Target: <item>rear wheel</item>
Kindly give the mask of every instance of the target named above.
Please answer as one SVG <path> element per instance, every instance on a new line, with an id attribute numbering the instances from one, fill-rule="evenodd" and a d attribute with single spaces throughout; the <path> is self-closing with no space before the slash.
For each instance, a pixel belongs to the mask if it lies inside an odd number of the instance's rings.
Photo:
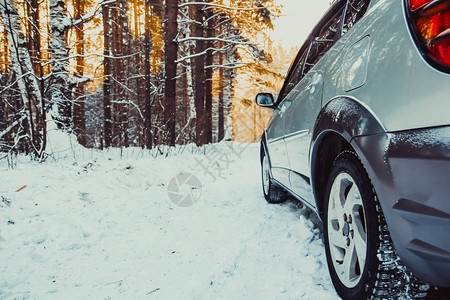
<path id="1" fill-rule="evenodd" d="M 262 157 L 261 163 L 262 181 L 263 193 L 265 198 L 268 203 L 279 203 L 284 202 L 287 198 L 287 192 L 282 188 L 273 182 L 271 175 L 270 164 L 269 159 L 265 153 L 266 152 L 262 149 L 261 153 Z"/>
<path id="2" fill-rule="evenodd" d="M 324 209 L 324 241 L 328 265 L 332 281 L 338 294 L 344 299 L 366 299 L 372 297 L 376 299 L 395 297 L 399 295 L 404 286 L 402 273 L 399 269 L 398 258 L 392 244 L 382 212 L 372 185 L 364 168 L 355 153 L 348 151 L 339 154 L 332 168 L 326 189 L 326 195 Z"/>

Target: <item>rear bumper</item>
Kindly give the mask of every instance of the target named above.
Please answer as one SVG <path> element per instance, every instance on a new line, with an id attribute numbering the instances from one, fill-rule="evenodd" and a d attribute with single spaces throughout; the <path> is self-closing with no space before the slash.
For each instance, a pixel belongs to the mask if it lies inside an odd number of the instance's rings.
<path id="1" fill-rule="evenodd" d="M 432 285 L 446 287 L 450 287 L 450 126 L 425 129 L 360 137 L 353 138 L 352 144 L 360 156 L 368 172 L 378 196 L 386 218 L 396 250 L 404 264 L 419 278 Z"/>

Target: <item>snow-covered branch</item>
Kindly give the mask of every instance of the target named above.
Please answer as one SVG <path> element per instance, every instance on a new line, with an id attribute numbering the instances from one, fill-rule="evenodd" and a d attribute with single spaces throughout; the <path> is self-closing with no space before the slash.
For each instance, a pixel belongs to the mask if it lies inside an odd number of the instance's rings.
<path id="1" fill-rule="evenodd" d="M 214 65 L 205 66 L 205 69 L 212 68 L 216 68 L 233 69 L 240 68 L 247 65 L 246 63 L 229 63 L 231 64 Z"/>
<path id="2" fill-rule="evenodd" d="M 214 51 L 214 53 L 227 51 L 226 50 L 230 47 L 225 47 L 221 48 L 208 48 L 203 51 L 202 52 L 189 55 L 182 57 L 175 61 L 177 63 L 183 62 L 199 56 L 205 55 L 208 51 Z"/>
<path id="3" fill-rule="evenodd" d="M 26 119 L 26 115 L 22 115 L 19 119 L 14 122 L 1 132 L 0 133 L 0 139 L 7 134 L 15 127 L 19 124 L 24 120 Z"/>
<path id="4" fill-rule="evenodd" d="M 177 40 L 178 42 L 195 41 L 213 41 L 229 43 L 240 45 L 249 45 L 252 43 L 244 41 L 239 41 L 221 38 L 214 37 L 208 38 L 210 37 L 185 37 L 187 38 L 182 38 Z"/>
<path id="5" fill-rule="evenodd" d="M 100 13 L 103 6 L 106 5 L 116 2 L 118 1 L 116 0 L 106 0 L 108 1 L 103 1 L 97 5 L 96 9 L 93 11 L 83 16 L 76 20 L 72 20 L 71 25 L 72 26 L 76 26 L 89 21 Z"/>
<path id="6" fill-rule="evenodd" d="M 183 3 L 178 5 L 180 8 L 185 6 L 192 5 L 201 5 L 215 7 L 222 8 L 227 10 L 231 10 L 240 11 L 238 10 L 245 11 L 250 11 L 255 10 L 255 11 L 267 9 L 264 7 L 255 7 L 249 8 L 251 7 L 234 7 L 223 5 L 213 3 L 199 2 L 186 2 L 188 3 Z"/>

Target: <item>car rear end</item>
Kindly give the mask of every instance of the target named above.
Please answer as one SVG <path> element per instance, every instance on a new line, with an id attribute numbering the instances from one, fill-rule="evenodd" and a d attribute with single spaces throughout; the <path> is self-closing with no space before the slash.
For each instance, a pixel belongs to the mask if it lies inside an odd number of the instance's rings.
<path id="1" fill-rule="evenodd" d="M 386 131 L 366 136 L 355 137 L 352 142 L 367 169 L 379 198 L 398 254 L 407 267 L 411 269 L 416 276 L 432 285 L 446 287 L 450 287 L 450 210 L 450 1 L 435 0 L 376 1 L 364 21 L 368 25 L 357 34 L 370 36 L 371 42 L 367 81 L 364 86 L 348 93 L 358 99 L 362 99 L 380 121 Z"/>

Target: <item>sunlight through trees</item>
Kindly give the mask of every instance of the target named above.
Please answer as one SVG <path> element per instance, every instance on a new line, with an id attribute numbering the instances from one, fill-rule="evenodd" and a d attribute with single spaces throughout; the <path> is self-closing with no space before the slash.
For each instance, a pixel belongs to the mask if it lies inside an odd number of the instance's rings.
<path id="1" fill-rule="evenodd" d="M 276 92 L 279 88 L 288 64 L 294 53 L 271 41 L 269 34 L 273 28 L 273 20 L 281 13 L 281 5 L 275 0 L 51 0 L 42 1 L 0 0 L 0 151 L 4 153 L 26 152 L 38 159 L 45 158 L 47 123 L 54 122 L 60 130 L 76 135 L 79 143 L 87 147 L 101 148 L 134 146 L 149 148 L 163 144 L 169 145 L 193 143 L 200 145 L 220 141 L 225 138 L 248 142 L 257 140 L 270 117 L 269 112 L 254 105 L 253 98 L 258 91 Z"/>

